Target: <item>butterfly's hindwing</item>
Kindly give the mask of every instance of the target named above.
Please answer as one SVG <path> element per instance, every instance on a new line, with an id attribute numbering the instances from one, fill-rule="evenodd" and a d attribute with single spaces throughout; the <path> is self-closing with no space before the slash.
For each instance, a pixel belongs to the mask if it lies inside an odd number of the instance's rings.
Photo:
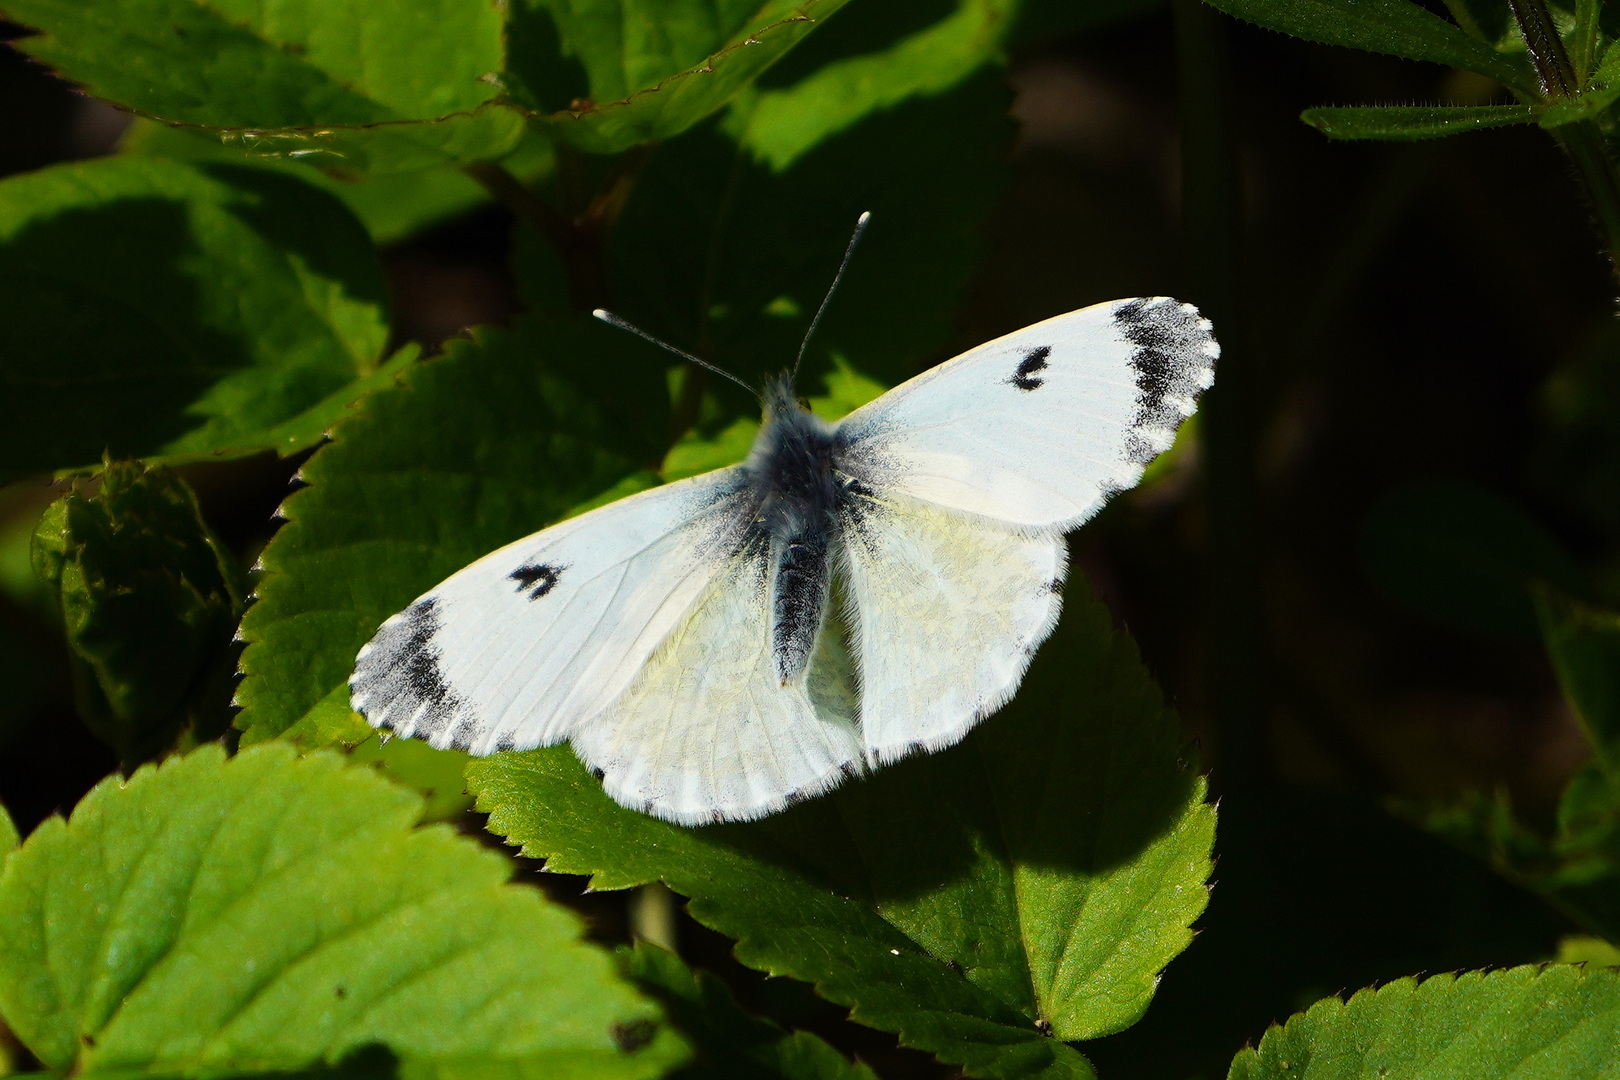
<path id="1" fill-rule="evenodd" d="M 918 749 L 935 750 L 952 744 L 1013 695 L 1036 648 L 1049 636 L 1059 614 L 1067 554 L 1061 534 L 1033 534 L 981 517 L 936 507 L 899 494 L 879 495 L 845 536 L 851 615 L 860 674 L 860 730 L 868 763 L 884 765 Z"/>
<path id="2" fill-rule="evenodd" d="M 773 567 L 767 548 L 753 544 L 724 568 L 691 612 L 647 662 L 626 693 L 572 736 L 574 748 L 588 765 L 602 772 L 604 787 L 619 802 L 683 824 L 758 817 L 832 786 L 863 760 L 853 717 L 837 709 L 839 686 L 821 690 L 805 677 L 785 682 L 780 678 L 772 630 Z"/>

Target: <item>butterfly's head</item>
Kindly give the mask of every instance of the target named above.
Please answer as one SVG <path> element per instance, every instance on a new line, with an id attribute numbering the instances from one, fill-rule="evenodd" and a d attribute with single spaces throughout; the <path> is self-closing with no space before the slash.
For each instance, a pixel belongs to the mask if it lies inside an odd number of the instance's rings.
<path id="1" fill-rule="evenodd" d="M 767 424 L 787 418 L 806 411 L 805 406 L 798 396 L 794 379 L 790 372 L 783 373 L 766 380 L 763 397 L 764 417 Z"/>

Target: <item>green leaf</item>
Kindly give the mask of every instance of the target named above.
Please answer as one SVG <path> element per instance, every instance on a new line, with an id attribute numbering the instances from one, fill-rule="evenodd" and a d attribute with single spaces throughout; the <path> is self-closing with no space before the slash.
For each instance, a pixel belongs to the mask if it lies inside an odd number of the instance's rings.
<path id="1" fill-rule="evenodd" d="M 1504 971 L 1435 976 L 1420 982 L 1410 978 L 1356 993 L 1348 1002 L 1329 998 L 1267 1032 L 1258 1047 L 1240 1050 L 1229 1071 L 1229 1080 L 1263 1080 L 1308 1077 L 1312 1080 L 1371 1080 L 1388 1077 L 1423 1080 L 1465 1076 L 1473 1080 L 1514 1077 L 1609 1077 L 1615 1075 L 1615 1047 L 1620 1041 L 1620 972 L 1612 969 L 1528 965 Z"/>
<path id="2" fill-rule="evenodd" d="M 1596 763 L 1614 778 L 1620 791 L 1620 613 L 1599 609 L 1547 590 L 1538 590 L 1535 599 L 1545 645 L 1565 696 L 1590 743 Z"/>
<path id="3" fill-rule="evenodd" d="M 5 855 L 21 843 L 20 833 L 9 813 L 4 806 L 0 804 L 0 864 L 4 861 Z"/>
<path id="4" fill-rule="evenodd" d="M 593 153 L 614 153 L 640 143 L 674 137 L 714 113 L 845 3 L 841 0 L 740 0 L 616 0 L 584 5 L 555 0 L 513 0 L 511 19 L 512 48 L 508 82 L 514 99 L 540 112 L 532 121 L 553 137 Z M 582 72 L 582 82 L 563 79 L 563 56 L 575 61 Z"/>
<path id="5" fill-rule="evenodd" d="M 641 942 L 634 948 L 619 952 L 624 969 L 638 988 L 661 1004 L 671 1023 L 694 1045 L 695 1058 L 686 1069 L 673 1073 L 670 1080 L 771 1080 L 879 1080 L 876 1074 L 864 1064 L 852 1063 L 818 1036 L 803 1031 L 789 1033 L 776 1024 L 744 1012 L 722 982 L 710 974 L 691 971 L 673 954 Z"/>
<path id="6" fill-rule="evenodd" d="M 1475 130 L 1537 123 L 1538 109 L 1529 105 L 1502 105 L 1498 106 L 1344 107 L 1318 107 L 1305 110 L 1300 118 L 1332 139 L 1414 141 L 1440 137 Z"/>
<path id="7" fill-rule="evenodd" d="M 1505 55 L 1410 0 L 1212 0 L 1210 5 L 1241 20 L 1307 40 L 1439 63 L 1484 74 L 1513 87 L 1534 93 L 1538 90 L 1533 74 L 1520 57 Z"/>
<path id="8" fill-rule="evenodd" d="M 260 169 L 120 157 L 50 168 L 0 182 L 0 289 L 8 299 L 8 346 L 0 363 L 0 481 L 35 472 L 86 466 L 108 454 L 175 461 L 238 455 L 272 449 L 286 454 L 311 445 L 366 391 L 389 380 L 408 357 L 378 367 L 388 331 L 386 287 L 374 250 L 358 223 L 335 199 L 288 176 Z"/>
<path id="9" fill-rule="evenodd" d="M 244 591 L 238 570 L 203 522 L 194 495 L 180 478 L 161 466 L 148 469 L 135 462 L 116 462 L 98 475 L 99 486 L 89 494 L 75 488 L 47 509 L 34 534 L 34 564 L 37 575 L 53 592 L 74 662 L 78 710 L 88 726 L 126 762 L 142 761 L 173 745 L 182 730 L 198 741 L 217 737 L 228 725 L 231 636 L 241 614 Z"/>
<path id="10" fill-rule="evenodd" d="M 937 95 L 955 86 L 985 64 L 1000 59 L 1000 47 L 1018 6 L 1013 0 L 960 0 L 955 9 L 935 24 L 908 35 L 886 49 L 830 62 L 787 88 L 745 91 L 733 105 L 726 126 L 756 158 L 778 172 L 829 136 L 849 128 L 872 113 L 888 109 L 915 95 Z"/>
<path id="11" fill-rule="evenodd" d="M 1572 558 L 1550 534 L 1513 502 L 1482 486 L 1456 481 L 1432 479 L 1410 482 L 1383 493 L 1368 510 L 1360 528 L 1358 551 L 1364 571 L 1388 598 L 1411 613 L 1458 630 L 1497 637 L 1540 638 L 1540 629 L 1530 592 L 1536 582 L 1546 582 L 1571 593 L 1585 590 L 1584 577 Z"/>
<path id="12" fill-rule="evenodd" d="M 267 154 L 310 155 L 325 167 L 359 171 L 419 168 L 445 160 L 481 160 L 500 156 L 512 148 L 523 129 L 521 114 L 495 105 L 503 60 L 502 5 L 486 0 L 400 0 L 382 6 L 350 0 L 302 0 L 267 6 L 243 0 L 107 0 L 90 6 L 73 0 L 8 0 L 7 16 L 44 32 L 19 43 L 22 48 L 98 96 L 167 122 L 240 131 L 240 137 Z"/>
<path id="13" fill-rule="evenodd" d="M 557 871 L 592 875 L 593 888 L 625 888 L 659 879 L 691 899 L 687 910 L 701 922 L 737 940 L 737 957 L 757 969 L 815 983 L 821 995 L 852 1009 L 852 1017 L 980 1076 L 1089 1076 L 1089 1065 L 1061 1042 L 1115 1032 L 1135 1022 L 1152 998 L 1159 972 L 1191 940 L 1189 925 L 1204 908 L 1215 817 L 1200 782 L 1178 757 L 1179 727 L 1142 668 L 1132 642 L 1113 631 L 1108 611 L 1071 582 L 1068 610 L 1013 703 L 953 749 L 907 761 L 761 822 L 685 829 L 616 805 L 566 747 L 474 759 L 466 776 L 491 829 Z"/>
<path id="14" fill-rule="evenodd" d="M 444 357 L 412 368 L 397 390 L 372 397 L 301 470 L 309 486 L 290 495 L 282 510 L 289 520 L 260 557 L 264 575 L 240 631 L 245 641 L 237 723 L 249 743 L 295 730 L 301 741 L 322 742 L 364 732 L 348 709 L 346 685 L 357 652 L 384 620 L 443 578 L 497 547 L 550 524 L 618 485 L 620 495 L 651 482 L 644 464 L 658 460 L 668 415 L 662 371 L 639 354 L 639 341 L 600 324 L 530 319 L 513 331 L 481 328 L 472 340 L 453 341 Z"/>
<path id="15" fill-rule="evenodd" d="M 680 1055 L 679 1040 L 661 1022 L 658 1010 L 619 979 L 608 956 L 580 941 L 580 921 L 531 889 L 512 886 L 509 863 L 443 827 L 412 829 L 422 809 L 417 796 L 327 753 L 298 760 L 287 745 L 247 749 L 231 761 L 215 746 L 96 786 L 66 822 L 54 817 L 39 828 L 0 871 L 0 1015 L 47 1067 L 81 1076 L 196 1076 L 292 1070 L 341 1062 L 362 1048 L 380 1046 L 401 1060 L 405 1076 L 521 1073 L 626 1078 L 657 1076 Z M 657 1024 L 658 1036 L 634 1052 L 622 1049 L 622 1032 Z"/>

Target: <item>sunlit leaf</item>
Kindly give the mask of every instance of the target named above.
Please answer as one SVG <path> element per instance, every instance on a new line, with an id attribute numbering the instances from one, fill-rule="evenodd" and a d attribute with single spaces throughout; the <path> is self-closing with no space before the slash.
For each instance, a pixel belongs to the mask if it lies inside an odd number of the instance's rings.
<path id="1" fill-rule="evenodd" d="M 8 0 L 7 16 L 43 32 L 18 44 L 99 96 L 163 121 L 237 132 L 240 139 L 269 155 L 311 155 L 320 165 L 360 171 L 420 168 L 439 161 L 496 158 L 514 146 L 523 129 L 518 112 L 491 104 L 499 92 L 503 56 L 502 5 L 488 0 L 399 0 L 383 5 L 354 0 L 299 0 L 267 6 L 240 0 L 110 0 L 88 5 L 70 0 Z"/>
<path id="2" fill-rule="evenodd" d="M 1347 1001 L 1330 997 L 1267 1032 L 1258 1047 L 1240 1051 L 1233 1063 L 1228 1080 L 1384 1080 L 1432 1080 L 1465 1076 L 1473 1080 L 1530 1077 L 1609 1077 L 1616 1074 L 1615 1046 L 1620 1044 L 1620 970 L 1556 965 L 1544 968 L 1525 966 L 1503 971 L 1400 980 L 1377 989 L 1358 992 Z"/>
<path id="3" fill-rule="evenodd" d="M 413 829 L 422 801 L 408 791 L 326 753 L 300 759 L 284 744 L 251 749 L 228 761 L 216 746 L 102 783 L 79 804 L 69 821 L 47 820 L 0 870 L 0 1016 L 46 1066 L 81 1076 L 212 1076 L 335 1065 L 366 1048 L 381 1047 L 401 1061 L 407 1075 L 543 1075 L 547 1067 L 584 1077 L 657 1077 L 682 1051 L 655 1008 L 620 979 L 609 956 L 579 941 L 580 922 L 530 889 L 512 886 L 508 862 L 443 828 Z M 649 1031 L 631 1051 L 620 1033 L 636 1025 Z"/>
<path id="4" fill-rule="evenodd" d="M 514 98 L 538 111 L 533 121 L 556 138 L 595 153 L 614 153 L 639 143 L 676 136 L 714 113 L 826 19 L 839 10 L 847 0 L 727 0 L 623 0 L 581 5 L 555 0 L 514 0 L 511 20 L 514 39 L 510 83 Z M 581 78 L 570 80 L 564 57 L 576 64 Z"/>

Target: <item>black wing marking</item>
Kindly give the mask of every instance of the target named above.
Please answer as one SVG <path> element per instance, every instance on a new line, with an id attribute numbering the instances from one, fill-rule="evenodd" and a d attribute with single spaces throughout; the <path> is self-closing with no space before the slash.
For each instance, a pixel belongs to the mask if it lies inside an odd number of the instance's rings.
<path id="1" fill-rule="evenodd" d="M 1131 431 L 1127 437 L 1126 458 L 1136 464 L 1147 465 L 1163 448 L 1163 442 L 1147 436 L 1174 431 L 1190 412 L 1198 393 L 1211 382 L 1215 345 L 1209 323 L 1193 307 L 1162 298 L 1138 298 L 1118 305 L 1113 315 L 1124 339 L 1136 347 L 1129 363 L 1135 375 L 1138 396 Z"/>

